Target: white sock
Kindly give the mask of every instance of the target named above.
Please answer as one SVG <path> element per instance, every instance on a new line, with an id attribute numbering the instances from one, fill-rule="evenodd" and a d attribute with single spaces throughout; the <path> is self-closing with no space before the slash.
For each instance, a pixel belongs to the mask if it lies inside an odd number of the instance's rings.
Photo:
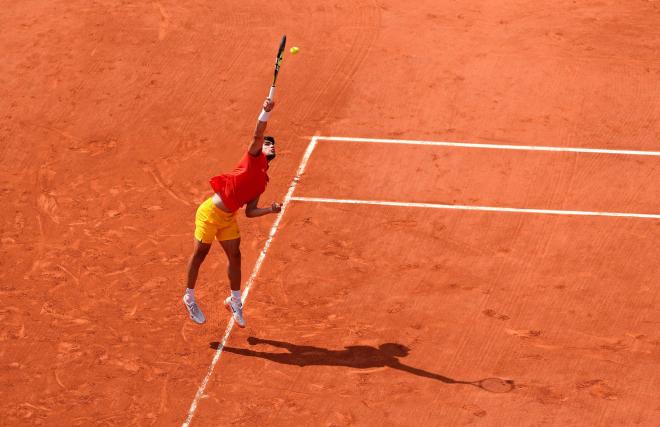
<path id="1" fill-rule="evenodd" d="M 186 288 L 185 295 L 187 301 L 192 302 L 195 300 L 194 293 L 194 289 L 188 288 Z"/>
<path id="2" fill-rule="evenodd" d="M 236 302 L 240 302 L 241 300 L 241 292 L 239 289 L 238 291 L 232 290 L 231 292 L 231 296 L 234 301 Z"/>

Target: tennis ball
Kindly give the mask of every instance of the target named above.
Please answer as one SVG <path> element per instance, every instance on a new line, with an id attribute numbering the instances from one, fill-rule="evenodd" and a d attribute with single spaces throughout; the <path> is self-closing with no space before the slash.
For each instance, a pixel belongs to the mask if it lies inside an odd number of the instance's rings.
<path id="1" fill-rule="evenodd" d="M 298 53 L 299 52 L 299 48 L 294 46 L 290 48 L 290 53 L 294 55 Z"/>

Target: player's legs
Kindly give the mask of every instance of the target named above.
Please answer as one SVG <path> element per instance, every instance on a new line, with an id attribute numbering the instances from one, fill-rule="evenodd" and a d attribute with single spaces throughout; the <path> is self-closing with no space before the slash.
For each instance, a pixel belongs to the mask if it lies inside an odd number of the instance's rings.
<path id="1" fill-rule="evenodd" d="M 219 224 L 215 214 L 217 209 L 214 206 L 210 197 L 197 208 L 195 219 L 194 244 L 193 251 L 188 263 L 187 278 L 187 289 L 194 289 L 198 274 L 199 268 L 209 252 L 212 243 L 220 231 L 218 231 L 222 224 Z"/>
<path id="2" fill-rule="evenodd" d="M 232 313 L 234 320 L 239 327 L 245 327 L 246 323 L 243 316 L 242 304 L 240 291 L 241 279 L 241 265 L 240 238 L 226 240 L 218 240 L 223 248 L 228 258 L 228 275 L 230 283 L 231 292 L 231 296 L 227 297 L 224 302 L 226 308 Z"/>
<path id="3" fill-rule="evenodd" d="M 210 198 L 199 206 L 196 212 L 195 223 L 195 227 L 193 252 L 188 262 L 186 280 L 186 290 L 183 297 L 183 301 L 188 311 L 191 320 L 199 324 L 205 323 L 205 317 L 195 301 L 194 289 L 196 284 L 199 270 L 209 251 L 214 237 L 217 233 L 217 225 L 212 221 L 213 206 Z"/>
<path id="4" fill-rule="evenodd" d="M 194 243 L 193 252 L 189 260 L 187 270 L 187 289 L 194 289 L 198 275 L 199 269 L 209 252 L 211 247 L 211 243 L 204 243 L 194 238 Z"/>
<path id="5" fill-rule="evenodd" d="M 231 291 L 240 291 L 241 279 L 241 261 L 240 242 L 240 238 L 236 239 L 219 241 L 219 242 L 226 254 L 228 259 L 228 270 L 227 270 Z"/>
<path id="6" fill-rule="evenodd" d="M 183 297 L 183 302 L 188 311 L 190 319 L 199 324 L 205 323 L 206 319 L 195 300 L 194 289 L 198 274 L 199 268 L 209 252 L 211 245 L 195 239 L 193 252 L 188 263 L 187 280 L 187 286 L 186 291 Z"/>

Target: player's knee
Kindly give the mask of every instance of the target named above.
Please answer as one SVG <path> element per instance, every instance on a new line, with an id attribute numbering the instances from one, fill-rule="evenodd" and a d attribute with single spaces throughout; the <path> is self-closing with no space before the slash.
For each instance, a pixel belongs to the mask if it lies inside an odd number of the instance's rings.
<path id="1" fill-rule="evenodd" d="M 193 254 L 193 258 L 195 261 L 202 262 L 206 257 L 209 252 L 210 248 L 210 244 L 208 247 L 204 245 L 205 246 L 199 245 L 196 249 Z"/>

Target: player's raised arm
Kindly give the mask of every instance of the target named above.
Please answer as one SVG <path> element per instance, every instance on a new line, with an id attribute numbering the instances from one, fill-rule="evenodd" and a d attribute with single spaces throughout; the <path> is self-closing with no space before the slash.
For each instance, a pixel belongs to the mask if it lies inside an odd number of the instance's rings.
<path id="1" fill-rule="evenodd" d="M 254 133 L 253 140 L 250 145 L 249 149 L 249 153 L 254 156 L 257 156 L 261 153 L 264 140 L 264 133 L 267 125 L 267 121 L 272 110 L 275 104 L 273 100 L 268 97 L 264 102 L 262 111 L 258 119 L 255 129 Z"/>

